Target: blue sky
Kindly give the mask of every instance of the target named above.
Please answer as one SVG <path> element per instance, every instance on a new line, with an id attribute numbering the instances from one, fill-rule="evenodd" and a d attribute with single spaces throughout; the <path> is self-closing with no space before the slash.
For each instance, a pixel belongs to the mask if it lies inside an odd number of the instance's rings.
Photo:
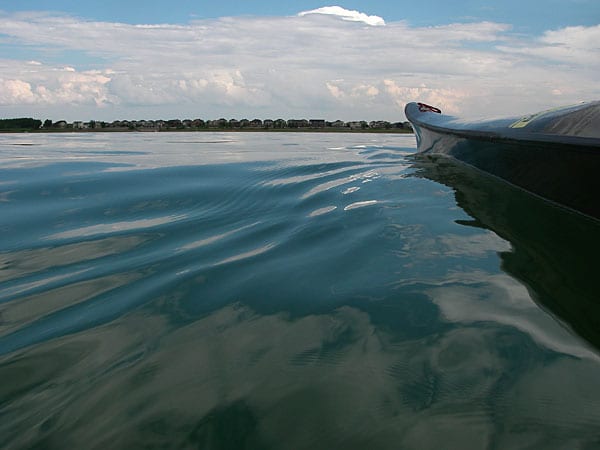
<path id="1" fill-rule="evenodd" d="M 402 2 L 385 0 L 324 2 L 320 1 L 128 1 L 23 0 L 0 6 L 0 117 L 24 115 L 72 120 L 133 118 L 298 117 L 403 120 L 402 103 L 419 100 L 435 103 L 452 114 L 468 116 L 509 114 L 516 108 L 527 111 L 600 97 L 600 2 L 596 0 L 493 1 L 475 0 Z"/>
<path id="2" fill-rule="evenodd" d="M 430 0 L 410 1 L 388 0 L 356 0 L 330 3 L 351 10 L 357 10 L 382 17 L 389 21 L 406 20 L 415 25 L 438 25 L 456 21 L 492 21 L 510 23 L 522 32 L 536 32 L 568 25 L 594 25 L 600 22 L 600 7 L 597 0 L 456 0 L 450 1 Z M 11 11 L 42 10 L 63 12 L 96 20 L 125 22 L 130 24 L 149 23 L 184 23 L 196 19 L 246 15 L 265 15 L 270 16 L 293 15 L 301 11 L 316 9 L 331 4 L 323 1 L 256 1 L 222 0 L 218 1 L 196 0 L 181 0 L 174 2 L 151 0 L 108 0 L 89 2 L 78 0 L 20 0 L 3 5 L 0 9 Z"/>

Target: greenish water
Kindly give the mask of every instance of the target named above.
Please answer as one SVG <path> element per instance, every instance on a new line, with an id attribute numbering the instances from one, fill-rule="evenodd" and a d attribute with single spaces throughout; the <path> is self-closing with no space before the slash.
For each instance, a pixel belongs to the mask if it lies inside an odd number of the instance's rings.
<path id="1" fill-rule="evenodd" d="M 466 168 L 442 161 L 415 159 L 414 136 L 377 134 L 243 133 L 119 133 L 114 134 L 0 135 L 0 448 L 407 449 L 600 449 L 600 289 L 597 275 L 600 225 Z"/>

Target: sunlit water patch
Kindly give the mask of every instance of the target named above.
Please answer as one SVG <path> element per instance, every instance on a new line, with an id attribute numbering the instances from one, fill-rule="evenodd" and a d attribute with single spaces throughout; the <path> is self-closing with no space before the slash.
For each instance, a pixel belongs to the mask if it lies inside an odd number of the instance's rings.
<path id="1" fill-rule="evenodd" d="M 599 247 L 599 225 L 464 167 L 415 158 L 413 135 L 293 133 L 79 133 L 71 134 L 0 135 L 0 444 L 4 448 L 288 448 L 292 449 L 593 448 L 600 445 L 599 295 L 594 269 Z"/>

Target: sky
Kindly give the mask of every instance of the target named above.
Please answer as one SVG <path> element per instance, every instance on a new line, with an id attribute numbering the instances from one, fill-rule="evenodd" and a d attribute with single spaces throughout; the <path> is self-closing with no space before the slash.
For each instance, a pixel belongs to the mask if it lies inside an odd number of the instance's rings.
<path id="1" fill-rule="evenodd" d="M 444 113 L 470 118 L 519 115 L 557 106 L 600 99 L 600 2 L 596 0 L 471 0 L 406 2 L 401 0 L 311 1 L 154 1 L 21 0 L 0 5 L 0 118 L 27 117 L 73 120 L 261 118 L 319 118 L 329 120 L 377 120 L 404 121 L 404 103 L 419 100 L 441 108 Z"/>

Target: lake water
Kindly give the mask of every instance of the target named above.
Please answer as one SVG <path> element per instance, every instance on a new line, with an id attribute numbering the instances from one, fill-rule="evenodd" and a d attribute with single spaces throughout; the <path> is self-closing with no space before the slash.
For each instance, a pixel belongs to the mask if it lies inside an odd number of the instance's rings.
<path id="1" fill-rule="evenodd" d="M 563 210 L 487 176 L 447 162 L 416 159 L 413 135 L 294 133 L 85 133 L 0 135 L 0 448 L 400 449 L 600 449 L 600 340 L 599 223 Z"/>

